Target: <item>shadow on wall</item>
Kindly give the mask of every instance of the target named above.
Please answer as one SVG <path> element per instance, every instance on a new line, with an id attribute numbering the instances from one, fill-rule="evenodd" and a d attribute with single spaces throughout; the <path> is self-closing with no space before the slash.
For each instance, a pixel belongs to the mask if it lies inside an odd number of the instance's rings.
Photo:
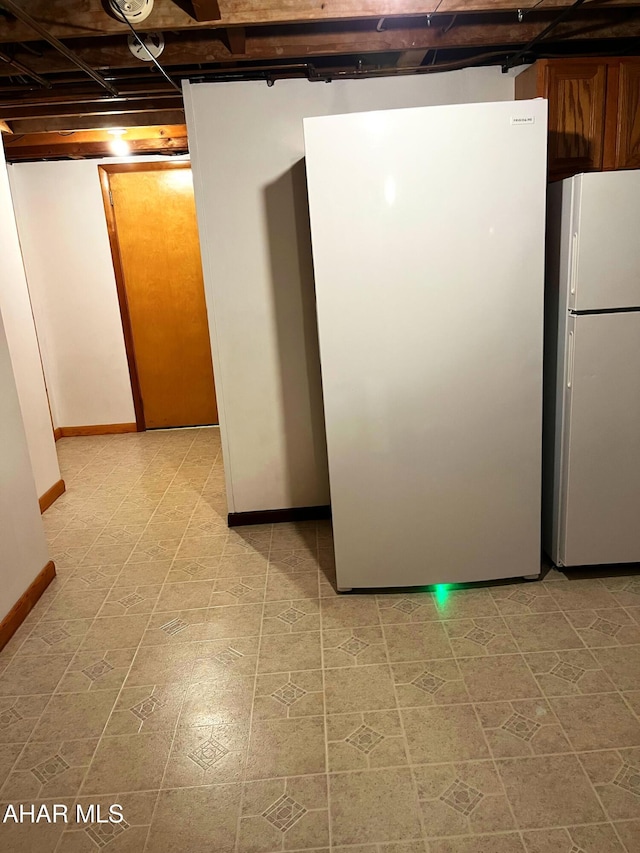
<path id="1" fill-rule="evenodd" d="M 315 492 L 326 496 L 324 503 L 329 503 L 328 469 L 320 365 L 305 162 L 302 158 L 265 189 L 264 193 L 279 360 L 285 434 L 285 446 L 291 506 L 305 506 L 313 482 Z M 300 470 L 300 466 L 310 455 L 299 445 L 301 441 L 311 442 L 315 470 Z"/>

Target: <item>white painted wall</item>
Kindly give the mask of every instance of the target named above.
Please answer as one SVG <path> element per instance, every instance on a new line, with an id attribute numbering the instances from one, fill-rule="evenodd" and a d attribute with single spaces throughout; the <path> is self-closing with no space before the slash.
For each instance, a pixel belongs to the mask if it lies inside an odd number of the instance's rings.
<path id="1" fill-rule="evenodd" d="M 32 468 L 38 495 L 41 496 L 59 480 L 60 476 L 42 364 L 17 231 L 3 149 L 0 142 L 0 310 L 4 318 L 5 332 L 11 358 Z"/>
<path id="2" fill-rule="evenodd" d="M 18 225 L 35 317 L 41 344 L 55 426 L 69 426 L 134 422 L 135 416 L 114 274 L 96 160 L 17 164 L 9 167 Z"/>
<path id="3" fill-rule="evenodd" d="M 98 171 L 101 164 L 131 161 L 132 158 L 106 158 L 82 161 L 63 161 L 16 164 L 8 166 L 20 238 L 51 401 L 55 426 L 73 426 L 135 422 L 135 415 L 121 320 Z M 177 158 L 150 157 L 135 158 L 136 162 Z"/>
<path id="4" fill-rule="evenodd" d="M 304 166 L 303 117 L 417 106 L 509 100 L 514 97 L 514 80 L 493 67 L 429 75 L 314 83 L 303 80 L 278 81 L 272 88 L 258 82 L 183 84 L 209 313 L 230 511 L 239 512 L 328 503 L 329 495 Z M 358 210 L 353 210 L 353 223 L 357 228 Z"/>
<path id="5" fill-rule="evenodd" d="M 25 433 L 4 326 L 0 315 L 0 398 L 2 402 L 2 415 L 0 425 L 0 620 L 6 615 L 46 564 L 49 558 Z"/>

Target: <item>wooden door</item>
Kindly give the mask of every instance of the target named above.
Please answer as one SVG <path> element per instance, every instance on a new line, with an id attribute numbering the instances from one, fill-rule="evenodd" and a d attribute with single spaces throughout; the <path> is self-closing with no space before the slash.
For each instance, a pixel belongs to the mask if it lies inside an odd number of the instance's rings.
<path id="1" fill-rule="evenodd" d="M 640 59 L 620 60 L 618 68 L 617 109 L 617 138 L 615 164 L 616 169 L 640 168 Z"/>
<path id="2" fill-rule="evenodd" d="M 212 363 L 191 172 L 188 164 L 145 163 L 99 167 L 106 192 L 105 201 L 119 289 L 139 429 L 213 424 L 218 422 Z"/>
<path id="3" fill-rule="evenodd" d="M 548 63 L 545 68 L 545 91 L 549 101 L 549 173 L 552 180 L 585 171 L 596 171 L 602 169 L 605 119 L 605 103 L 607 72 L 607 62 L 587 61 L 583 63 L 571 62 Z"/>

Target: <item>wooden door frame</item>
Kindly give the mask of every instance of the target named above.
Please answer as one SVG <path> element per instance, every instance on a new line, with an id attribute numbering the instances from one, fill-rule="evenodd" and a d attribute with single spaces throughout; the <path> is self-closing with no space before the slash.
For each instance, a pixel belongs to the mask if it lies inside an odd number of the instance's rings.
<path id="1" fill-rule="evenodd" d="M 144 171 L 153 171 L 191 168 L 190 161 L 171 162 L 167 161 L 106 164 L 99 165 L 98 169 L 111 253 L 115 276 L 116 287 L 124 336 L 125 348 L 131 384 L 137 432 L 146 430 L 140 381 L 136 361 L 132 325 L 128 302 L 120 248 L 118 239 L 114 208 L 111 202 L 110 174 Z"/>

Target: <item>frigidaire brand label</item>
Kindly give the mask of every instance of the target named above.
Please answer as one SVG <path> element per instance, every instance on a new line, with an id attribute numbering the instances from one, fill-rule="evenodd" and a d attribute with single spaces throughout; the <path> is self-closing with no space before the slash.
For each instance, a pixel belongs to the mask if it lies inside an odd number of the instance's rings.
<path id="1" fill-rule="evenodd" d="M 535 123 L 535 119 L 534 116 L 524 116 L 520 117 L 512 116 L 510 121 L 511 125 L 531 125 Z"/>

